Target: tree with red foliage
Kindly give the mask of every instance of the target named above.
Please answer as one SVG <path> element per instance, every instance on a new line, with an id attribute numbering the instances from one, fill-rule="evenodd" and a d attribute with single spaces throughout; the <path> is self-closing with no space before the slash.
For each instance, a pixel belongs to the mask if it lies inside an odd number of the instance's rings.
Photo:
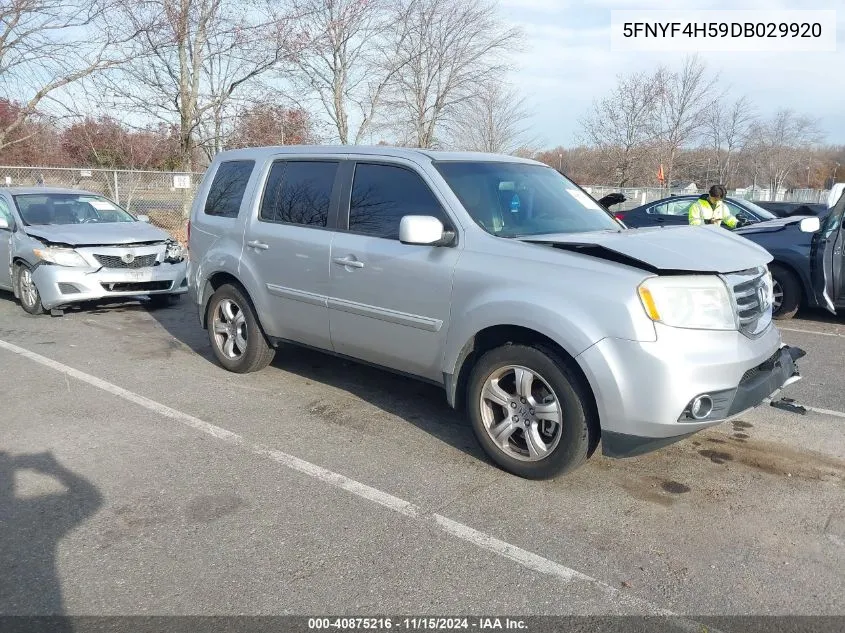
<path id="1" fill-rule="evenodd" d="M 29 166 L 63 166 L 65 162 L 58 139 L 58 132 L 55 125 L 50 120 L 28 117 L 22 124 L 11 125 L 22 117 L 22 105 L 7 99 L 0 98 L 0 130 L 9 130 L 2 147 L 1 164 L 12 166 L 24 165 Z"/>
<path id="2" fill-rule="evenodd" d="M 73 124 L 62 133 L 62 149 L 72 164 L 113 169 L 171 169 L 179 162 L 178 137 L 165 126 L 135 130 L 128 128 L 115 119 L 108 116 L 102 116 L 95 119 L 90 117 Z"/>
<path id="3" fill-rule="evenodd" d="M 226 144 L 227 149 L 271 145 L 286 145 L 307 144 L 315 141 L 312 129 L 312 124 L 309 114 L 301 109 L 272 104 L 258 104 L 244 111 L 238 118 L 233 131 Z"/>

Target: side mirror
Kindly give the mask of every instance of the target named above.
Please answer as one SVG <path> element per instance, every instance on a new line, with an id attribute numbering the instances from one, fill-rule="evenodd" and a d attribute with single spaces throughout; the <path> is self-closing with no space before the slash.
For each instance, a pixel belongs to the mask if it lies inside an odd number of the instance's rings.
<path id="1" fill-rule="evenodd" d="M 150 221 L 149 217 L 146 215 L 138 215 L 137 217 L 138 221 L 146 223 L 149 223 Z"/>
<path id="2" fill-rule="evenodd" d="M 400 243 L 412 245 L 445 246 L 450 245 L 454 240 L 455 236 L 454 232 L 445 230 L 441 221 L 432 216 L 410 215 L 403 217 L 400 222 L 399 233 Z"/>
<path id="3" fill-rule="evenodd" d="M 821 225 L 819 217 L 808 217 L 801 220 L 799 226 L 801 232 L 808 233 L 814 233 L 819 231 Z"/>
<path id="4" fill-rule="evenodd" d="M 10 230 L 10 224 L 8 220 L 4 217 L 0 217 L 0 229 L 5 230 Z"/>

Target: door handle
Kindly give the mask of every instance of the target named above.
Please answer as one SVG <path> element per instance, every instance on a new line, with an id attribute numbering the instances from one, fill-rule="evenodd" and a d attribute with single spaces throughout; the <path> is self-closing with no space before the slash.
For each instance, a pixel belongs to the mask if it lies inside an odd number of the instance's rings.
<path id="1" fill-rule="evenodd" d="M 333 258 L 333 262 L 336 264 L 349 267 L 358 268 L 364 268 L 364 263 L 360 261 L 347 257 L 345 258 Z"/>
<path id="2" fill-rule="evenodd" d="M 257 240 L 247 242 L 247 246 L 253 248 L 261 250 L 265 250 L 269 249 L 269 245 L 265 243 L 261 242 Z"/>

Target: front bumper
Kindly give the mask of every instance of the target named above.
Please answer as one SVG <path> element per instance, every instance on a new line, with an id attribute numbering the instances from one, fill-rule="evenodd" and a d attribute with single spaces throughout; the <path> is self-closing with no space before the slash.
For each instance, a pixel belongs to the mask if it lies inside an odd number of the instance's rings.
<path id="1" fill-rule="evenodd" d="M 183 261 L 178 263 L 162 263 L 148 268 L 134 269 L 96 269 L 67 267 L 42 263 L 33 269 L 33 278 L 45 309 L 50 309 L 69 304 L 118 297 L 160 294 L 181 294 L 187 292 L 187 263 Z"/>
<path id="2" fill-rule="evenodd" d="M 611 457 L 627 457 L 646 453 L 733 418 L 756 406 L 799 378 L 796 360 L 804 355 L 803 350 L 783 346 L 777 329 L 771 326 L 759 339 L 750 339 L 737 332 L 678 331 L 661 325 L 657 342 L 641 342 L 605 339 L 584 352 L 577 359 L 587 375 L 596 395 L 600 415 L 603 453 Z M 709 395 L 713 403 L 712 411 L 703 419 L 694 419 L 690 413 L 690 404 L 697 396 Z"/>

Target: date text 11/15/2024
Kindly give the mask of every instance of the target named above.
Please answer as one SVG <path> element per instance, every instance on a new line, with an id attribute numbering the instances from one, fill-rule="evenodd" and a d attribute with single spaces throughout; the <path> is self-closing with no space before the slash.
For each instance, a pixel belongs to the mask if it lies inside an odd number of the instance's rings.
<path id="1" fill-rule="evenodd" d="M 308 618 L 308 630 L 348 631 L 367 630 L 371 631 L 398 630 L 515 630 L 528 631 L 528 624 L 523 620 L 519 619 L 495 617 L 477 617 L 469 618 L 465 617 L 449 618 L 436 617 L 364 618 L 346 617 L 330 618 Z"/>

